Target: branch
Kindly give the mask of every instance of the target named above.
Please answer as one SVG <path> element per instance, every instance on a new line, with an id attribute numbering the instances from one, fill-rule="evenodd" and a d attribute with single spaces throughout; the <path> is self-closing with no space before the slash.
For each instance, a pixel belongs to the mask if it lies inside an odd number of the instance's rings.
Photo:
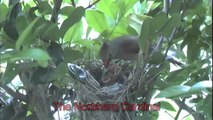
<path id="1" fill-rule="evenodd" d="M 96 0 L 95 2 L 86 7 L 86 9 L 90 8 L 94 5 L 98 3 L 100 0 Z"/>
<path id="2" fill-rule="evenodd" d="M 174 28 L 173 31 L 168 40 L 168 46 L 165 53 L 164 58 L 164 60 L 166 60 L 167 54 L 172 44 L 172 42 L 175 32 L 176 34 L 177 28 Z"/>
<path id="3" fill-rule="evenodd" d="M 18 93 L 20 92 L 15 92 L 10 88 L 6 85 L 1 85 L 2 88 L 9 94 L 16 99 L 18 99 L 22 101 L 27 102 L 27 97 L 25 95 Z"/>
<path id="4" fill-rule="evenodd" d="M 162 35 L 161 35 L 156 46 L 155 45 L 155 50 L 154 48 L 152 55 L 154 52 L 155 51 L 160 51 L 160 49 L 161 49 L 164 36 Z M 166 13 L 168 15 L 169 10 L 169 6 L 170 2 L 169 0 L 164 0 L 163 10 L 162 11 Z M 156 36 L 157 35 L 162 32 L 163 29 L 167 26 L 168 22 L 157 32 Z M 172 37 L 173 39 L 173 35 L 171 35 Z M 167 47 L 170 48 L 170 47 L 171 46 Z"/>
<path id="5" fill-rule="evenodd" d="M 169 10 L 169 6 L 170 2 L 169 0 L 164 0 L 163 12 L 164 12 L 168 15 Z"/>
<path id="6" fill-rule="evenodd" d="M 178 118 L 181 112 L 182 108 L 179 107 L 179 109 L 174 119 L 174 120 L 178 120 Z M 185 99 L 183 99 L 183 104 L 185 101 Z"/>
<path id="7" fill-rule="evenodd" d="M 50 112 L 51 112 L 50 109 L 50 103 L 48 102 L 47 101 L 46 90 L 45 92 L 46 86 L 44 85 L 34 85 L 31 87 L 31 91 L 32 91 L 29 98 L 29 103 L 33 108 L 36 114 L 39 119 L 40 120 L 52 120 L 53 118 L 53 117 Z"/>
<path id="8" fill-rule="evenodd" d="M 186 66 L 182 63 L 172 58 L 167 57 L 166 60 L 170 62 L 175 65 L 177 65 L 181 67 L 182 67 Z"/>
<path id="9" fill-rule="evenodd" d="M 71 2 L 74 8 L 75 7 L 76 7 L 75 1 L 73 0 L 71 0 Z"/>
<path id="10" fill-rule="evenodd" d="M 55 23 L 56 21 L 57 23 L 58 15 L 58 11 L 59 11 L 61 6 L 62 0 L 54 0 L 54 2 L 53 13 L 51 17 L 51 21 Z"/>
<path id="11" fill-rule="evenodd" d="M 183 102 L 179 100 L 174 100 L 174 101 L 178 106 L 180 108 L 185 110 L 193 116 L 195 120 L 205 120 L 205 118 L 203 114 L 197 112 L 188 106 Z"/>

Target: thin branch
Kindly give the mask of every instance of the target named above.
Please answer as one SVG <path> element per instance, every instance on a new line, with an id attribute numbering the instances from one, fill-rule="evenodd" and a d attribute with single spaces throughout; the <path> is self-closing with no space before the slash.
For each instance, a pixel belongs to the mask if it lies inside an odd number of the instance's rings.
<path id="1" fill-rule="evenodd" d="M 174 120 L 178 120 L 178 118 L 181 112 L 182 108 L 179 108 L 177 113 L 174 119 Z"/>
<path id="2" fill-rule="evenodd" d="M 53 13 L 51 17 L 51 21 L 55 22 L 53 23 L 57 22 L 58 16 L 58 12 L 60 9 L 62 2 L 62 0 L 54 0 L 54 2 Z"/>
<path id="3" fill-rule="evenodd" d="M 179 107 L 179 109 L 174 119 L 174 120 L 178 120 L 178 118 L 181 112 L 182 108 Z M 184 99 L 182 102 L 184 102 L 186 100 Z"/>
<path id="4" fill-rule="evenodd" d="M 173 31 L 168 40 L 168 46 L 165 53 L 164 58 L 165 61 L 167 56 L 167 55 L 170 48 L 171 47 L 173 38 L 175 33 L 176 33 L 177 29 L 175 28 L 174 27 Z"/>
<path id="5" fill-rule="evenodd" d="M 185 110 L 193 116 L 195 120 L 205 120 L 205 118 L 203 114 L 197 112 L 188 106 L 183 102 L 179 100 L 174 100 L 174 102 L 179 106 L 177 107 L 181 108 Z"/>
<path id="6" fill-rule="evenodd" d="M 16 99 L 18 99 L 22 101 L 27 102 L 27 97 L 25 95 L 18 93 L 20 92 L 15 92 L 10 88 L 6 85 L 1 85 L 2 88 L 9 94 Z"/>
<path id="7" fill-rule="evenodd" d="M 161 35 L 158 41 L 158 42 L 155 47 L 154 50 L 153 50 L 151 55 L 156 51 L 160 51 L 160 49 L 161 49 L 164 36 L 162 35 Z M 169 0 L 164 0 L 163 10 L 162 11 L 166 13 L 168 15 L 169 10 L 169 6 L 170 2 Z M 156 35 L 160 34 L 163 30 L 163 28 L 164 30 L 167 25 L 168 25 L 169 21 L 167 23 L 163 25 L 159 31 L 158 30 Z M 169 49 L 171 47 L 169 46 L 166 53 L 166 55 Z M 173 39 L 173 34 L 171 35 L 172 37 Z"/>
<path id="8" fill-rule="evenodd" d="M 171 114 L 166 111 L 164 112 L 167 113 L 170 117 L 174 119 L 174 118 Z"/>
<path id="9" fill-rule="evenodd" d="M 172 42 L 174 35 L 177 31 L 177 28 L 174 28 L 169 38 L 168 39 L 168 46 L 165 53 L 164 60 L 166 60 L 167 54 L 172 44 Z M 164 6 L 163 10 L 168 16 L 169 8 L 169 4 L 171 4 L 169 0 L 164 0 Z"/>
<path id="10" fill-rule="evenodd" d="M 76 7 L 75 1 L 73 0 L 71 0 L 72 6 L 75 7 Z"/>
<path id="11" fill-rule="evenodd" d="M 90 8 L 94 5 L 98 3 L 100 0 L 96 0 L 95 2 L 86 7 L 86 9 Z"/>
<path id="12" fill-rule="evenodd" d="M 162 45 L 163 39 L 163 37 L 162 34 L 158 41 L 155 47 L 153 52 L 152 53 L 153 55 L 154 51 L 158 51 L 156 52 L 160 51 Z"/>
<path id="13" fill-rule="evenodd" d="M 37 0 L 33 0 L 33 2 L 37 5 L 35 6 L 39 6 L 39 3 L 41 3 Z"/>
<path id="14" fill-rule="evenodd" d="M 175 65 L 177 65 L 181 67 L 182 67 L 186 66 L 182 63 L 172 58 L 168 58 L 168 57 L 165 59 Z"/>
<path id="15" fill-rule="evenodd" d="M 164 0 L 163 12 L 164 12 L 168 15 L 169 10 L 169 6 L 170 2 L 169 0 Z"/>
<path id="16" fill-rule="evenodd" d="M 115 24 L 115 25 L 112 30 L 110 34 L 108 35 L 111 35 L 114 31 L 121 19 L 124 15 L 124 13 L 122 16 L 118 18 L 118 20 Z"/>

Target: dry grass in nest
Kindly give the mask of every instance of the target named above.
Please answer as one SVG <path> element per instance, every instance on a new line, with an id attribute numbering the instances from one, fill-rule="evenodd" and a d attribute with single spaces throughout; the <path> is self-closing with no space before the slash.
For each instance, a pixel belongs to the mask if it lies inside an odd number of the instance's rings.
<path id="1" fill-rule="evenodd" d="M 94 62 L 89 62 L 85 64 L 84 69 L 86 69 L 87 79 L 84 85 L 80 81 L 79 83 L 75 90 L 77 95 L 77 101 L 78 103 L 87 104 L 95 103 L 104 104 L 119 104 L 125 101 L 129 98 L 127 97 L 132 91 L 137 89 L 138 80 L 141 76 L 141 75 L 138 68 L 135 64 L 124 63 L 120 65 L 121 64 L 111 64 L 106 72 L 100 61 L 92 61 Z M 85 120 L 101 120 L 99 119 L 106 120 L 129 120 L 135 115 L 134 112 L 124 111 L 120 109 L 117 110 L 119 111 L 108 110 L 106 111 L 102 110 L 92 111 L 94 110 L 79 111 L 80 113 L 80 119 Z"/>

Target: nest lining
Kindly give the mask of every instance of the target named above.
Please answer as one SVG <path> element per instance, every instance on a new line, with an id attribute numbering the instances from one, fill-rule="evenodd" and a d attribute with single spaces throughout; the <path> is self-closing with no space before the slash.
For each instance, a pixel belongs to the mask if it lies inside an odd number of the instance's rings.
<path id="1" fill-rule="evenodd" d="M 133 65 L 128 63 L 124 63 L 123 65 L 116 64 L 106 72 L 104 71 L 103 67 L 100 63 L 100 61 L 96 61 L 92 65 L 90 61 L 89 66 L 85 66 L 85 69 L 89 71 L 86 72 L 88 78 L 85 84 L 81 84 L 79 81 L 78 88 L 80 88 L 75 90 L 77 95 L 77 100 L 79 103 L 88 104 L 94 103 L 105 104 L 119 104 L 127 99 L 127 97 L 129 94 L 133 89 L 137 89 L 138 79 L 142 75 L 137 72 L 136 72 L 138 68 Z M 135 114 L 134 112 L 124 111 L 123 112 L 120 108 L 118 111 L 108 110 L 107 111 L 99 110 L 95 111 L 91 110 L 87 111 L 83 111 L 79 110 L 80 114 L 80 119 L 85 120 L 101 120 L 99 119 L 106 120 L 130 120 Z M 103 84 L 104 80 L 109 80 L 110 82 Z"/>

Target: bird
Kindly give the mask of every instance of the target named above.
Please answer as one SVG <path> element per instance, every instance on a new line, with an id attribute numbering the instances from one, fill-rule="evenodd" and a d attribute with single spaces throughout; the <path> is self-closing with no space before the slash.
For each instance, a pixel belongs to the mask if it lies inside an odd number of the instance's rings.
<path id="1" fill-rule="evenodd" d="M 104 42 L 101 47 L 99 53 L 100 58 L 103 62 L 104 66 L 107 67 L 112 59 L 130 60 L 136 60 L 138 56 L 140 49 L 138 41 L 139 37 L 137 36 L 120 36 L 115 38 L 110 41 Z"/>

